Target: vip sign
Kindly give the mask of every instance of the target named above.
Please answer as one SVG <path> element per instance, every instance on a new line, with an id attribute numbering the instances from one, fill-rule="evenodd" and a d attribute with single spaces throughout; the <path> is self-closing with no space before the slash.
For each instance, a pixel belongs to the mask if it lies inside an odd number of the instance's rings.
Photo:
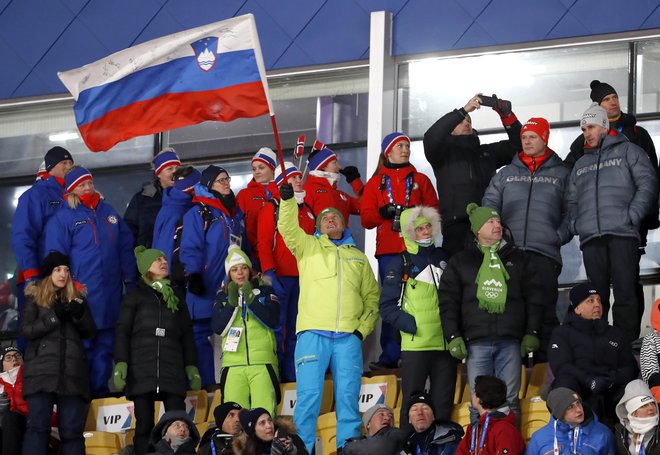
<path id="1" fill-rule="evenodd" d="M 359 413 L 364 413 L 365 412 L 376 404 L 381 403 L 384 405 L 387 393 L 387 383 L 376 383 L 374 384 L 362 384 L 359 396 Z"/>
<path id="2" fill-rule="evenodd" d="M 291 390 L 285 390 L 283 394 L 282 401 L 282 407 L 280 415 L 292 416 L 293 415 L 297 399 L 297 394 L 295 389 Z"/>
<path id="3" fill-rule="evenodd" d="M 122 404 L 99 406 L 96 422 L 96 430 L 101 431 L 112 432 L 116 433 L 130 429 L 134 419 L 134 409 L 133 402 L 127 402 Z"/>

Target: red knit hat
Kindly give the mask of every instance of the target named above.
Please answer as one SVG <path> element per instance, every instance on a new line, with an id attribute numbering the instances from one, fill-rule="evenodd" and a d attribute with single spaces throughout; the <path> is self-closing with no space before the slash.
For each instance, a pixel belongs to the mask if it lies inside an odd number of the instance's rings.
<path id="1" fill-rule="evenodd" d="M 528 120 L 522 127 L 520 135 L 522 136 L 523 132 L 530 131 L 536 133 L 543 141 L 547 146 L 550 132 L 550 127 L 548 122 L 546 119 L 539 117 L 533 117 Z"/>

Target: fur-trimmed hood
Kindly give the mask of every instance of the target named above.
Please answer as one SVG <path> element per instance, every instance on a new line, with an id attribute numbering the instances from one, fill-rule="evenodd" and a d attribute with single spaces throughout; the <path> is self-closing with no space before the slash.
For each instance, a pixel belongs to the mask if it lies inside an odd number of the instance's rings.
<path id="1" fill-rule="evenodd" d="M 430 222 L 432 226 L 432 238 L 434 239 L 440 234 L 440 215 L 436 209 L 428 206 L 417 206 L 403 211 L 400 218 L 401 226 L 401 230 L 404 240 L 406 248 L 410 254 L 417 254 L 419 246 L 415 241 L 415 231 L 414 222 L 421 216 L 426 217 Z"/>
<path id="2" fill-rule="evenodd" d="M 243 431 L 234 438 L 232 445 L 235 455 L 260 455 L 257 453 L 248 450 L 251 446 L 253 451 L 256 443 L 262 442 L 255 436 L 249 436 Z M 281 428 L 291 435 L 296 434 L 296 430 L 295 426 L 291 420 L 280 417 L 273 420 L 276 431 Z M 249 440 L 253 442 L 253 444 L 248 444 Z"/>

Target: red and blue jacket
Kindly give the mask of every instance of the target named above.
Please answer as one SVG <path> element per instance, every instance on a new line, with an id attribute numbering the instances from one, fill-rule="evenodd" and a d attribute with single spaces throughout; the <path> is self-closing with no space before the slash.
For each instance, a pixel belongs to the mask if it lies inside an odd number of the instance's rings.
<path id="1" fill-rule="evenodd" d="M 121 304 L 123 284 L 134 285 L 137 278 L 137 269 L 133 249 L 133 236 L 129 228 L 114 208 L 100 200 L 94 210 L 78 202 L 73 209 L 70 203 L 51 218 L 46 226 L 45 237 L 45 255 L 52 251 L 59 251 L 69 257 L 71 278 L 87 287 L 87 297 L 92 316 L 98 329 L 115 328 Z M 69 195 L 70 202 L 78 198 L 73 195 Z"/>
<path id="2" fill-rule="evenodd" d="M 59 210 L 66 205 L 65 197 L 63 188 L 53 175 L 46 179 L 37 181 L 20 196 L 12 222 L 12 229 L 10 242 L 20 270 L 18 279 L 19 283 L 39 276 L 39 267 L 41 260 L 45 255 L 45 241 L 44 230 L 49 219 Z"/>
<path id="3" fill-rule="evenodd" d="M 242 210 L 237 206 L 233 213 L 229 213 L 219 200 L 198 183 L 195 187 L 195 196 L 193 200 L 197 204 L 185 214 L 183 220 L 183 233 L 181 242 L 180 259 L 188 276 L 194 273 L 198 273 L 202 275 L 206 293 L 200 296 L 187 291 L 186 300 L 192 320 L 197 320 L 211 318 L 212 309 L 217 291 L 226 278 L 225 261 L 230 244 L 239 240 L 244 250 L 247 240 L 244 216 Z"/>

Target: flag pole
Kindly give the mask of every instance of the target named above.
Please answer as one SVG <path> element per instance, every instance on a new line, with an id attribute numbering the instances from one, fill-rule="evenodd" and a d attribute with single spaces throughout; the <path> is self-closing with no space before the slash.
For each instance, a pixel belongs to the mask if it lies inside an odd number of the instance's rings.
<path id="1" fill-rule="evenodd" d="M 284 159 L 280 141 L 279 134 L 276 122 L 275 115 L 271 114 L 270 116 L 276 143 L 278 159 L 279 159 L 282 172 L 283 183 L 288 183 L 286 172 L 286 167 L 284 163 Z"/>

